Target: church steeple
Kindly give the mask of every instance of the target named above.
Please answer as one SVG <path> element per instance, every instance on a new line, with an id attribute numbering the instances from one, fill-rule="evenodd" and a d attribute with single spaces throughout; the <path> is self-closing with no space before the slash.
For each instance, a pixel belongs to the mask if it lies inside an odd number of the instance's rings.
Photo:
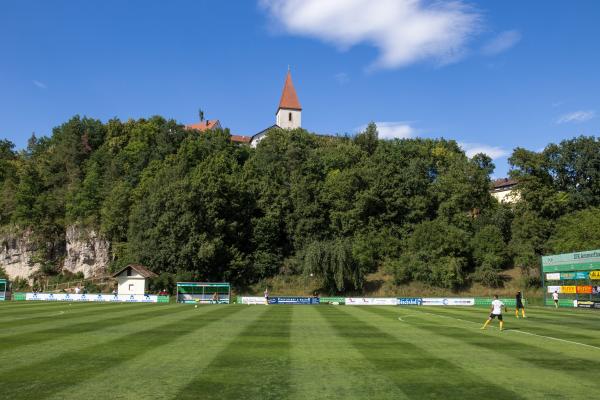
<path id="1" fill-rule="evenodd" d="M 302 108 L 298 99 L 292 80 L 290 71 L 288 69 L 281 97 L 276 115 L 276 124 L 282 128 L 293 129 L 301 127 L 301 114 Z"/>

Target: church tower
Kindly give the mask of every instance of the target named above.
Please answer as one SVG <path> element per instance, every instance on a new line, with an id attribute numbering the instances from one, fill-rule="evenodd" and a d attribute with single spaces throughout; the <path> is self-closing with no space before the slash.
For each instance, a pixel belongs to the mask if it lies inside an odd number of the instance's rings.
<path id="1" fill-rule="evenodd" d="M 276 124 L 280 127 L 286 129 L 295 129 L 301 127 L 301 114 L 302 108 L 298 99 L 295 89 L 293 85 L 290 71 L 288 70 L 283 90 L 278 109 L 276 113 Z"/>

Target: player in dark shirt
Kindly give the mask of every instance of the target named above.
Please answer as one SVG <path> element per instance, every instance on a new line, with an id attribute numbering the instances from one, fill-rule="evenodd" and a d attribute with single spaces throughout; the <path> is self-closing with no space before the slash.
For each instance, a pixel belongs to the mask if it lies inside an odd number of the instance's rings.
<path id="1" fill-rule="evenodd" d="M 520 291 L 516 292 L 515 301 L 516 299 L 515 315 L 518 319 L 519 317 L 518 313 L 519 309 L 521 309 L 522 317 L 525 318 L 526 318 L 525 313 L 525 309 L 522 300 L 522 295 Z"/>

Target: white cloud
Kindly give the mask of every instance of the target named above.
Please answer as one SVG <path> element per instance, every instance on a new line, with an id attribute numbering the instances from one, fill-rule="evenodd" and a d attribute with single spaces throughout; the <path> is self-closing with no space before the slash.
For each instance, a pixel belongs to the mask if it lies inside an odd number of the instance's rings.
<path id="1" fill-rule="evenodd" d="M 47 85 L 42 82 L 35 80 L 33 80 L 32 83 L 36 86 L 41 89 L 47 89 Z"/>
<path id="2" fill-rule="evenodd" d="M 501 33 L 484 45 L 482 51 L 486 55 L 495 55 L 505 51 L 516 45 L 521 39 L 521 35 L 519 31 L 515 30 L 509 30 Z"/>
<path id="3" fill-rule="evenodd" d="M 334 79 L 338 82 L 338 84 L 342 85 L 342 86 L 348 83 L 350 79 L 348 74 L 344 72 L 341 72 L 334 75 Z"/>
<path id="4" fill-rule="evenodd" d="M 379 138 L 388 140 L 393 139 L 400 139 L 411 138 L 416 136 L 416 130 L 412 127 L 406 122 L 375 122 L 378 132 Z M 356 129 L 357 132 L 361 132 L 366 129 L 367 125 L 364 125 Z"/>
<path id="5" fill-rule="evenodd" d="M 344 50 L 359 44 L 369 44 L 379 49 L 379 58 L 370 66 L 376 68 L 394 68 L 425 60 L 434 60 L 443 65 L 457 60 L 464 54 L 466 42 L 479 28 L 481 17 L 477 11 L 465 4 L 463 0 L 443 1 L 414 0 L 260 0 L 260 4 L 270 15 L 273 21 L 290 34 L 317 38 L 335 45 Z"/>
<path id="6" fill-rule="evenodd" d="M 470 158 L 479 153 L 483 153 L 487 155 L 494 160 L 509 155 L 509 151 L 500 147 L 492 146 L 484 144 L 476 143 L 470 143 L 460 142 L 459 145 L 465 152 L 466 156 Z"/>
<path id="7" fill-rule="evenodd" d="M 569 113 L 565 114 L 559 117 L 556 122 L 559 124 L 568 123 L 575 123 L 584 122 L 589 120 L 595 117 L 595 111 L 591 110 L 586 111 L 582 110 L 578 110 L 580 111 L 576 111 Z"/>

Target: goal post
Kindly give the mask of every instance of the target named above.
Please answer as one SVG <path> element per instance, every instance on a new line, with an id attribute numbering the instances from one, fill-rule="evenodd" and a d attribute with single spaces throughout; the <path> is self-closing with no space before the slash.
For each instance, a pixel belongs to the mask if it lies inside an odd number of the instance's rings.
<path id="1" fill-rule="evenodd" d="M 182 303 L 221 304 L 229 304 L 231 296 L 231 288 L 229 283 L 221 282 L 176 282 L 176 298 L 178 303 Z"/>

